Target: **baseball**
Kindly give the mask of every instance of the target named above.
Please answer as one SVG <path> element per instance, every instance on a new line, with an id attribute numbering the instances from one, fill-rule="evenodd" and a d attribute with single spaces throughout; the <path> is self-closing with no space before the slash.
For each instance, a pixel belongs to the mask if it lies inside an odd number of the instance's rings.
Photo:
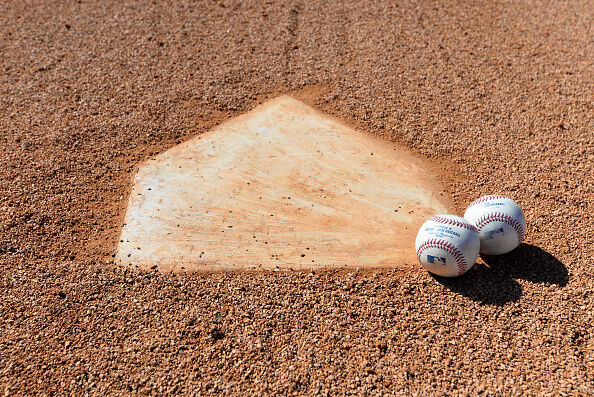
<path id="1" fill-rule="evenodd" d="M 474 265 L 478 257 L 480 244 L 479 235 L 475 227 L 463 218 L 455 215 L 444 214 L 431 217 L 422 225 L 417 235 L 415 246 L 419 261 L 429 272 L 441 276 L 450 277 L 462 275 Z"/>
<path id="2" fill-rule="evenodd" d="M 526 222 L 525 217 L 520 207 L 510 198 L 500 195 L 488 195 L 480 198 L 471 203 L 464 214 L 464 218 L 474 225 L 479 232 L 481 253 L 489 255 L 495 255 L 504 254 L 511 251 L 521 244 L 524 238 L 526 230 Z"/>

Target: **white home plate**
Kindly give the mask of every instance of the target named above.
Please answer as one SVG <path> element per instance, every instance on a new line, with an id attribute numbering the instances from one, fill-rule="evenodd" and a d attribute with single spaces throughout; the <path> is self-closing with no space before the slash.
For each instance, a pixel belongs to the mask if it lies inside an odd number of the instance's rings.
<path id="1" fill-rule="evenodd" d="M 387 141 L 354 130 L 291 97 L 283 96 L 266 103 L 246 114 L 225 123 L 211 132 L 196 137 L 161 154 L 141 165 L 135 178 L 116 257 L 123 264 L 178 272 L 229 269 L 297 269 L 323 267 L 392 267 L 416 261 L 414 242 L 418 227 L 431 215 L 447 212 L 448 200 L 420 161 Z"/>

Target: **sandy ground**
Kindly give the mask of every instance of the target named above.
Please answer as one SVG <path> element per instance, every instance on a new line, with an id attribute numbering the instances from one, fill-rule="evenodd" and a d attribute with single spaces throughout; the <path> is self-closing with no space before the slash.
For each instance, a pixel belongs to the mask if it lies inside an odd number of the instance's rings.
<path id="1" fill-rule="evenodd" d="M 587 1 L 547 2 L 323 2 L 164 2 L 95 2 L 81 0 L 60 2 L 0 2 L 0 276 L 0 392 L 6 394 L 235 393 L 356 394 L 469 393 L 512 394 L 594 394 L 594 272 L 594 168 L 594 5 Z M 134 167 L 141 161 L 282 93 L 292 93 L 306 102 L 369 131 L 406 146 L 451 172 L 448 188 L 459 211 L 481 194 L 509 194 L 524 208 L 528 222 L 527 243 L 508 255 L 484 260 L 465 276 L 450 282 L 433 278 L 414 263 L 406 270 L 383 271 L 291 272 L 175 276 L 118 269 L 102 259 L 114 253 Z"/>

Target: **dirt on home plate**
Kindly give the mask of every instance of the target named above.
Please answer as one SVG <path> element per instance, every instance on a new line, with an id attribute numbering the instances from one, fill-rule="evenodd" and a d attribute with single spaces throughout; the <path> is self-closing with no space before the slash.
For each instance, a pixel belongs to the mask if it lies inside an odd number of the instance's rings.
<path id="1" fill-rule="evenodd" d="M 0 392 L 5 395 L 216 394 L 500 394 L 555 394 L 590 395 L 594 393 L 594 244 L 594 6 L 589 2 L 430 1 L 272 2 L 212 1 L 149 2 L 80 0 L 27 2 L 7 0 L 0 3 L 0 353 Z M 442 170 L 442 181 L 460 215 L 473 199 L 488 193 L 507 194 L 522 206 L 529 224 L 525 244 L 507 255 L 482 259 L 466 276 L 451 280 L 433 278 L 416 263 L 392 270 L 282 271 L 174 275 L 118 267 L 103 258 L 114 255 L 134 172 L 139 163 L 282 94 L 288 94 L 361 130 L 395 141 Z"/>

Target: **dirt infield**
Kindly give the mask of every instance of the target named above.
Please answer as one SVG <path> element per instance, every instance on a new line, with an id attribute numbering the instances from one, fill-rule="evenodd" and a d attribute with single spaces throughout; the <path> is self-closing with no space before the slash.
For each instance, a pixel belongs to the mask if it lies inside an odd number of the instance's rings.
<path id="1" fill-rule="evenodd" d="M 344 2 L 127 2 L 78 1 L 33 3 L 6 1 L 0 3 L 0 285 L 0 392 L 11 394 L 231 393 L 368 394 L 488 393 L 493 394 L 594 394 L 594 272 L 594 102 L 594 7 L 587 2 Z M 529 225 L 524 246 L 504 256 L 485 259 L 465 276 L 454 280 L 435 279 L 414 263 L 409 270 L 369 271 L 222 273 L 185 276 L 123 270 L 102 260 L 114 253 L 135 166 L 146 159 L 246 111 L 271 98 L 286 93 L 368 131 L 406 146 L 450 175 L 444 181 L 460 214 L 474 198 L 492 193 L 509 195 L 523 207 Z"/>

